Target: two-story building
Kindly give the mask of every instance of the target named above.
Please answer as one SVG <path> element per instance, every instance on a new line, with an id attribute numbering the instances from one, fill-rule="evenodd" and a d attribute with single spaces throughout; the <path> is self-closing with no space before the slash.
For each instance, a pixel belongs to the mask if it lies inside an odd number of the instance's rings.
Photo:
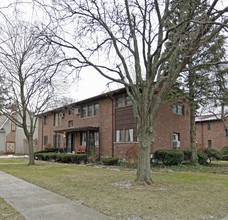
<path id="1" fill-rule="evenodd" d="M 73 153 L 82 153 L 87 151 L 92 140 L 96 147 L 96 150 L 99 157 L 109 157 L 113 156 L 117 157 L 124 158 L 127 151 L 132 147 L 138 145 L 136 130 L 136 120 L 133 113 L 132 103 L 124 88 L 103 94 L 49 111 L 39 115 L 39 134 L 38 143 L 39 149 L 43 149 L 47 144 L 57 148 L 64 148 L 66 152 Z M 189 131 L 190 127 L 188 106 L 178 103 L 164 103 L 161 107 L 155 123 L 155 143 L 151 152 L 161 149 L 178 149 L 182 150 L 189 149 L 190 143 Z"/>
<path id="2" fill-rule="evenodd" d="M 224 146 L 228 146 L 228 134 L 225 130 L 223 124 L 221 120 L 221 115 L 215 115 L 209 114 L 211 115 L 204 115 L 196 118 L 196 127 L 197 131 L 196 134 L 198 147 L 214 148 L 220 151 Z"/>

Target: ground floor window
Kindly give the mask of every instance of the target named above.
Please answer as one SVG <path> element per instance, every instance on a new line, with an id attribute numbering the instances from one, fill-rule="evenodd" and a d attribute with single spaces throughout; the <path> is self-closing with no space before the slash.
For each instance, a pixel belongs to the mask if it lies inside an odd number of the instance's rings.
<path id="1" fill-rule="evenodd" d="M 212 141 L 210 140 L 208 140 L 208 148 L 211 148 L 212 146 Z"/>
<path id="2" fill-rule="evenodd" d="M 61 136 L 59 135 L 54 135 L 54 147 L 56 148 L 60 148 L 61 146 Z"/>
<path id="3" fill-rule="evenodd" d="M 116 130 L 116 142 L 123 142 L 123 130 Z"/>
<path id="4" fill-rule="evenodd" d="M 133 142 L 133 129 L 126 129 L 125 132 L 125 141 L 128 142 Z"/>
<path id="5" fill-rule="evenodd" d="M 82 146 L 86 146 L 87 138 L 87 136 L 85 132 L 83 132 L 82 135 Z"/>
<path id="6" fill-rule="evenodd" d="M 173 143 L 173 148 L 176 149 L 180 148 L 180 133 L 173 133 L 173 138 L 172 145 Z"/>
<path id="7" fill-rule="evenodd" d="M 99 146 L 99 132 L 95 132 L 94 134 L 95 146 Z"/>
<path id="8" fill-rule="evenodd" d="M 44 145 L 48 144 L 48 136 L 44 136 Z"/>

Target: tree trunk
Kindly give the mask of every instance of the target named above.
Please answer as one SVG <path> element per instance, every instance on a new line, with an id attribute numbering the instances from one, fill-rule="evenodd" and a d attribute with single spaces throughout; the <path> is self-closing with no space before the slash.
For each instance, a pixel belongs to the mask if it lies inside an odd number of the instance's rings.
<path id="1" fill-rule="evenodd" d="M 190 102 L 190 135 L 191 153 L 192 151 L 191 158 L 191 162 L 194 164 L 198 163 L 197 149 L 196 142 L 196 134 L 195 117 L 195 111 L 194 104 L 191 104 Z"/>
<path id="2" fill-rule="evenodd" d="M 149 185 L 153 182 L 151 176 L 150 169 L 151 171 L 150 160 L 151 146 L 153 139 L 154 141 L 154 135 L 153 137 L 154 132 L 153 128 L 152 123 L 149 122 L 150 118 L 150 117 L 143 117 L 137 123 L 137 135 L 139 142 L 138 151 L 138 155 L 137 172 L 136 179 L 135 181 L 140 184 L 147 185 L 145 184 Z M 141 114 L 143 115 L 145 116 L 145 114 Z"/>
<path id="3" fill-rule="evenodd" d="M 34 155 L 33 139 L 31 136 L 30 136 L 26 139 L 28 139 L 29 151 L 29 161 L 28 165 L 34 165 L 35 164 Z"/>

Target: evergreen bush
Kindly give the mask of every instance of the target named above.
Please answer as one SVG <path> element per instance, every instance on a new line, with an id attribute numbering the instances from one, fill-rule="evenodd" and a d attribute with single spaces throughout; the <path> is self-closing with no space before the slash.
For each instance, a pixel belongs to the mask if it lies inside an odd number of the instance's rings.
<path id="1" fill-rule="evenodd" d="M 119 158 L 114 157 L 111 157 L 107 158 L 102 158 L 101 161 L 104 165 L 116 165 L 119 159 Z"/>
<path id="2" fill-rule="evenodd" d="M 221 151 L 221 154 L 224 155 L 228 155 L 228 146 L 224 146 Z"/>
<path id="3" fill-rule="evenodd" d="M 213 158 L 218 159 L 216 160 L 221 160 L 222 159 L 222 155 L 221 154 L 218 150 L 210 148 L 206 148 L 205 151 L 205 155 L 209 158 L 210 162 L 211 162 Z"/>
<path id="4" fill-rule="evenodd" d="M 158 150 L 154 153 L 154 157 L 160 161 L 164 162 L 163 163 L 163 164 L 168 165 L 177 165 L 181 164 L 184 159 L 184 153 L 180 151 L 172 150 Z"/>
<path id="5" fill-rule="evenodd" d="M 222 155 L 222 160 L 224 161 L 228 161 L 228 154 L 224 155 Z"/>
<path id="6" fill-rule="evenodd" d="M 87 161 L 87 155 L 85 154 L 75 154 L 71 155 L 71 162 L 73 163 L 80 164 L 82 162 L 86 163 Z"/>
<path id="7" fill-rule="evenodd" d="M 198 152 L 197 154 L 198 158 L 198 163 L 201 165 L 207 165 L 208 163 L 209 158 L 204 154 Z"/>

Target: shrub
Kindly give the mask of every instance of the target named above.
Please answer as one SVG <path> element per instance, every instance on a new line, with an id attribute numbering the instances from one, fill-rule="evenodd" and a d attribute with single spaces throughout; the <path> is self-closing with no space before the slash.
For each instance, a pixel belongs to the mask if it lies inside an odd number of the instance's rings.
<path id="1" fill-rule="evenodd" d="M 114 157 L 109 157 L 111 158 L 102 158 L 101 160 L 104 165 L 116 165 L 119 159 Z"/>
<path id="2" fill-rule="evenodd" d="M 224 155 L 228 155 L 228 146 L 224 146 L 221 151 L 221 154 Z"/>
<path id="3" fill-rule="evenodd" d="M 208 163 L 208 157 L 207 156 L 203 154 L 198 152 L 197 154 L 198 158 L 198 163 L 201 165 L 207 165 Z"/>
<path id="4" fill-rule="evenodd" d="M 213 159 L 214 158 L 218 160 L 221 160 L 222 158 L 222 156 L 220 152 L 215 149 L 210 148 L 206 148 L 204 153 L 209 159 L 211 163 L 212 158 Z"/>
<path id="5" fill-rule="evenodd" d="M 224 155 L 222 155 L 222 160 L 224 161 L 228 161 L 228 154 Z"/>
<path id="6" fill-rule="evenodd" d="M 163 164 L 168 165 L 177 165 L 181 163 L 183 161 L 184 157 L 184 153 L 180 151 L 172 150 L 157 150 L 154 154 L 155 158 L 158 159 L 158 160 L 163 162 Z"/>
<path id="7" fill-rule="evenodd" d="M 71 155 L 71 162 L 73 163 L 80 164 L 82 162 L 86 163 L 87 161 L 87 155 L 85 154 L 75 154 Z"/>
<path id="8" fill-rule="evenodd" d="M 42 160 L 43 158 L 43 153 L 36 152 L 34 155 L 35 157 L 35 159 Z"/>
<path id="9" fill-rule="evenodd" d="M 57 156 L 57 160 L 60 162 L 67 163 L 71 162 L 71 154 L 67 154 L 63 153 L 62 154 L 58 154 Z"/>
<path id="10" fill-rule="evenodd" d="M 183 151 L 184 155 L 184 159 L 185 161 L 188 160 L 190 161 L 191 160 L 191 156 L 192 152 L 189 150 L 185 150 L 187 151 Z"/>

